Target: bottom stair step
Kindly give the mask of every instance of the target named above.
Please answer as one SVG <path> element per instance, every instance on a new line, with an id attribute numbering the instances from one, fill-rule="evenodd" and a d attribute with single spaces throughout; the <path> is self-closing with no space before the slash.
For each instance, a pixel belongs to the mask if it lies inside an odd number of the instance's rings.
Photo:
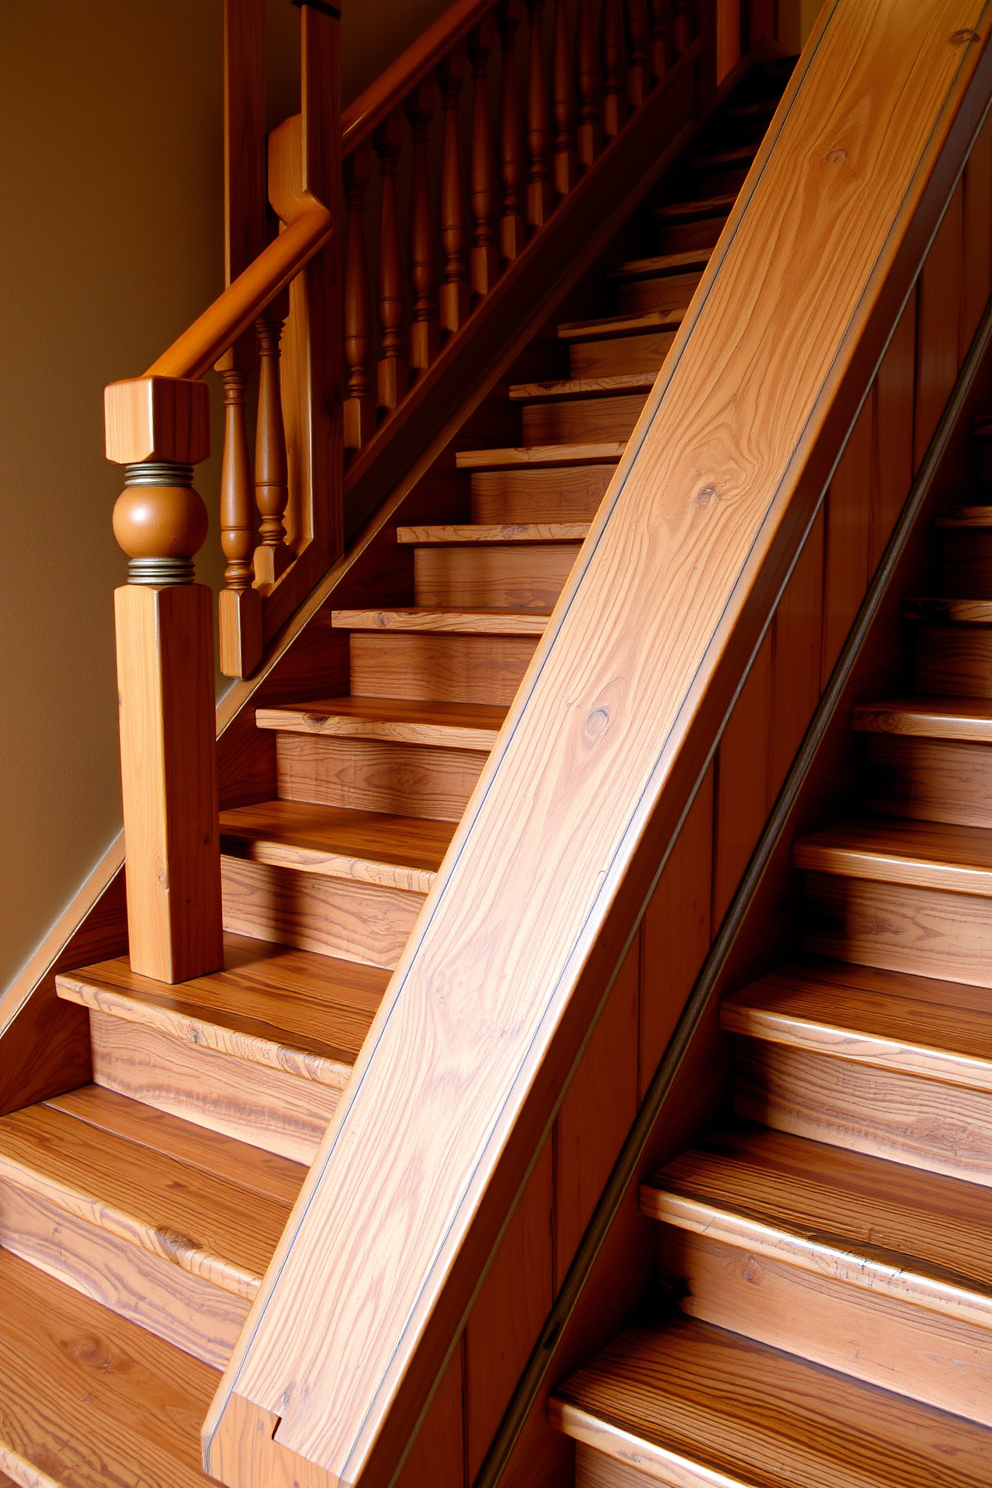
<path id="1" fill-rule="evenodd" d="M 987 1488 L 992 1479 L 992 1432 L 965 1420 L 862 1383 L 724 1330 L 679 1318 L 660 1330 L 630 1328 L 560 1388 L 550 1403 L 551 1422 L 578 1442 L 576 1483 L 583 1488 L 631 1488 L 654 1481 L 677 1488 L 940 1488 Z"/>
<path id="2" fill-rule="evenodd" d="M 200 1428 L 221 1377 L 215 1370 L 86 1298 L 5 1251 L 0 1254 L 0 1466 L 22 1488 L 105 1488 L 107 1484 L 138 1485 L 142 1488 L 206 1488 L 210 1481 L 200 1467 Z"/>

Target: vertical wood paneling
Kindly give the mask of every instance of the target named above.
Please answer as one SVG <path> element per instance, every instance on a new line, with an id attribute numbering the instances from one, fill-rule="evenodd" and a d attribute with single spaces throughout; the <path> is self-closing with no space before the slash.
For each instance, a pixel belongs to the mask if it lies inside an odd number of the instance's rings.
<path id="1" fill-rule="evenodd" d="M 823 602 L 824 514 L 821 508 L 777 607 L 773 623 L 772 708 L 769 748 L 768 805 L 775 800 L 812 717 L 820 697 L 820 669 Z"/>
<path id="2" fill-rule="evenodd" d="M 552 1210 L 553 1206 L 553 1140 L 548 1137 L 468 1318 L 465 1333 L 466 1430 L 468 1482 L 473 1481 L 553 1302 Z"/>
<path id="3" fill-rule="evenodd" d="M 555 1282 L 560 1286 L 636 1115 L 637 1106 L 639 993 L 640 979 L 639 941 L 634 940 L 559 1111 L 556 1126 L 555 1177 Z"/>
<path id="4" fill-rule="evenodd" d="M 869 576 L 873 575 L 907 497 L 914 474 L 913 421 L 915 374 L 917 297 L 914 292 L 909 299 L 880 365 L 876 379 L 875 462 L 869 564 Z"/>
<path id="5" fill-rule="evenodd" d="M 711 909 L 714 795 L 714 769 L 712 764 L 701 786 L 645 914 L 641 932 L 641 962 L 639 1098 L 643 1096 L 657 1068 L 711 944 Z"/>
<path id="6" fill-rule="evenodd" d="M 397 1481 L 396 1488 L 462 1488 L 465 1474 L 463 1412 L 464 1336 L 457 1344 Z"/>
<path id="7" fill-rule="evenodd" d="M 713 877 L 713 930 L 717 929 L 731 901 L 766 820 L 768 799 L 769 734 L 771 715 L 772 651 L 773 633 L 770 627 L 730 716 L 718 750 L 716 772 L 716 817 Z"/>
<path id="8" fill-rule="evenodd" d="M 959 366 L 963 362 L 992 290 L 992 113 L 982 128 L 965 168 L 963 180 L 963 269 L 959 350 Z"/>
<path id="9" fill-rule="evenodd" d="M 821 686 L 825 686 L 866 592 L 868 575 L 874 460 L 875 388 L 873 384 L 853 429 L 830 486 L 826 506 L 823 648 L 821 667 Z"/>
<path id="10" fill-rule="evenodd" d="M 959 347 L 963 261 L 963 180 L 957 187 L 931 246 L 920 275 L 917 345 L 917 373 L 914 468 L 918 469 L 956 380 L 959 367 Z"/>

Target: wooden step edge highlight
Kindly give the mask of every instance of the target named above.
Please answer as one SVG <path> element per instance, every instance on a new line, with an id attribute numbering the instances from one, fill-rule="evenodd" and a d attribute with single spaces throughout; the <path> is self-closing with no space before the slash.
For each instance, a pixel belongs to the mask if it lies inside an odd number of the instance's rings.
<path id="1" fill-rule="evenodd" d="M 852 726 L 855 730 L 897 736 L 925 737 L 957 741 L 992 743 L 992 700 L 976 699 L 929 700 L 922 698 L 857 705 L 852 711 Z"/>
<path id="2" fill-rule="evenodd" d="M 965 505 L 950 507 L 938 512 L 935 519 L 935 526 L 942 529 L 967 528 L 983 529 L 992 528 L 992 503 L 981 505 Z"/>
<path id="3" fill-rule="evenodd" d="M 969 1279 L 905 1253 L 867 1246 L 841 1234 L 803 1230 L 763 1219 L 759 1214 L 736 1210 L 696 1196 L 675 1192 L 647 1183 L 640 1188 L 640 1210 L 661 1222 L 774 1259 L 826 1278 L 983 1327 L 992 1329 L 992 1291 L 978 1289 Z"/>
<path id="4" fill-rule="evenodd" d="M 343 1089 L 351 1075 L 352 1065 L 327 1056 L 293 1047 L 274 1038 L 270 1040 L 227 1027 L 223 1022 L 211 1020 L 208 1015 L 198 1016 L 188 1009 L 170 1008 L 158 1002 L 146 1001 L 115 989 L 104 987 L 70 974 L 60 974 L 57 978 L 57 990 L 60 997 L 99 1012 L 164 1033 L 182 1043 L 211 1050 L 338 1090 Z"/>
<path id="5" fill-rule="evenodd" d="M 667 310 L 653 311 L 630 315 L 620 315 L 570 323 L 563 323 L 558 326 L 558 337 L 563 340 L 590 341 L 651 332 L 678 330 L 688 310 L 688 300 L 685 306 Z"/>
<path id="6" fill-rule="evenodd" d="M 584 540 L 591 526 L 590 522 L 550 522 L 515 524 L 464 524 L 400 527 L 396 528 L 396 540 L 401 545 L 436 546 L 463 545 L 491 545 L 495 546 L 527 544 L 533 545 L 564 544 L 577 546 Z"/>
<path id="7" fill-rule="evenodd" d="M 112 1203 L 74 1187 L 50 1174 L 42 1174 L 0 1152 L 0 1184 L 6 1182 L 22 1191 L 48 1201 L 64 1212 L 118 1239 L 132 1244 L 234 1295 L 252 1301 L 261 1287 L 261 1276 L 242 1264 L 215 1254 L 192 1238 L 172 1229 L 150 1223 Z"/>
<path id="8" fill-rule="evenodd" d="M 903 604 L 903 618 L 910 621 L 938 624 L 987 626 L 992 625 L 992 600 L 945 597 L 907 598 Z"/>
<path id="9" fill-rule="evenodd" d="M 725 1031 L 870 1066 L 918 1076 L 944 1084 L 992 1092 L 992 1046 L 988 1060 L 927 1043 L 901 1039 L 816 1018 L 808 1018 L 793 1010 L 777 1011 L 748 1000 L 746 989 L 721 1003 L 720 1024 Z"/>
<path id="10" fill-rule="evenodd" d="M 495 746 L 499 729 L 428 721 L 373 719 L 364 720 L 349 714 L 320 714 L 294 709 L 270 707 L 256 710 L 256 726 L 263 729 L 317 736 L 352 738 L 488 752 Z"/>
<path id="11" fill-rule="evenodd" d="M 331 612 L 332 626 L 339 629 L 362 631 L 495 635 L 540 636 L 544 633 L 549 617 L 548 613 L 492 609 L 486 610 L 416 608 L 412 607 L 392 610 L 336 610 Z"/>
<path id="12" fill-rule="evenodd" d="M 547 401 L 566 401 L 570 399 L 607 397 L 621 393 L 636 391 L 650 392 L 655 383 L 657 374 L 646 372 L 635 372 L 584 378 L 566 379 L 552 382 L 515 384 L 509 388 L 509 396 L 512 401 L 542 402 Z"/>
<path id="13" fill-rule="evenodd" d="M 712 256 L 713 247 L 686 250 L 627 261 L 609 272 L 607 277 L 614 282 L 668 275 L 680 269 L 704 269 Z"/>
<path id="14" fill-rule="evenodd" d="M 459 451 L 455 456 L 457 468 L 476 471 L 521 467 L 557 466 L 610 463 L 618 463 L 626 447 L 626 440 L 595 443 L 510 447 L 496 449 Z"/>
<path id="15" fill-rule="evenodd" d="M 646 1482 L 654 1480 L 684 1488 L 766 1488 L 767 1480 L 728 1474 L 614 1424 L 573 1403 L 552 1395 L 548 1401 L 548 1420 L 550 1425 L 575 1441 L 643 1474 Z"/>
<path id="16" fill-rule="evenodd" d="M 814 838 L 799 839 L 793 846 L 793 864 L 799 869 L 839 876 L 992 898 L 992 867 L 944 861 L 883 849 L 874 850 L 867 845 L 852 842 L 848 845 L 835 841 L 820 843 Z"/>
<path id="17" fill-rule="evenodd" d="M 419 894 L 426 894 L 433 884 L 437 870 L 356 854 L 311 847 L 269 837 L 245 837 L 226 832 L 221 826 L 221 855 L 268 866 L 287 868 L 314 875 L 381 886 Z"/>
<path id="18" fill-rule="evenodd" d="M 689 162 L 691 170 L 713 170 L 742 164 L 755 158 L 760 144 L 752 144 L 695 156 Z"/>
<path id="19" fill-rule="evenodd" d="M 652 214 L 655 220 L 665 222 L 673 222 L 724 215 L 729 215 L 737 199 L 737 193 L 724 193 L 716 196 L 677 203 L 664 204 L 655 208 Z"/>

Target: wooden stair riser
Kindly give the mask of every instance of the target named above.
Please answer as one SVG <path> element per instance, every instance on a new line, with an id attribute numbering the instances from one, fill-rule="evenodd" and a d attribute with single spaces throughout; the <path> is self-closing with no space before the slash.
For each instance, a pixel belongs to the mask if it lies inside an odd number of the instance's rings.
<path id="1" fill-rule="evenodd" d="M 137 1245 L 107 1233 L 100 1227 L 68 1212 L 50 1199 L 0 1179 L 0 1245 L 65 1284 L 215 1368 L 224 1368 L 247 1316 L 251 1303 Z"/>
<path id="2" fill-rule="evenodd" d="M 526 445 L 618 440 L 626 440 L 634 427 L 646 400 L 646 392 L 616 396 L 564 400 L 560 402 L 537 402 L 524 406 L 522 413 L 522 441 Z"/>
<path id="3" fill-rule="evenodd" d="M 471 478 L 471 515 L 474 523 L 519 523 L 543 521 L 590 521 L 595 517 L 616 467 L 608 464 L 550 469 L 473 472 Z"/>
<path id="4" fill-rule="evenodd" d="M 652 310 L 673 310 L 684 309 L 689 303 L 701 278 L 701 271 L 697 269 L 693 272 L 620 280 L 617 285 L 617 312 L 623 314 L 635 314 Z"/>
<path id="5" fill-rule="evenodd" d="M 739 193 L 746 179 L 749 166 L 723 166 L 700 169 L 691 173 L 694 184 L 698 183 L 698 191 L 707 195 L 735 195 Z"/>
<path id="6" fill-rule="evenodd" d="M 992 988 L 992 900 L 986 897 L 828 874 L 808 873 L 806 881 L 806 932 L 803 942 L 809 951 L 849 962 Z"/>
<path id="7" fill-rule="evenodd" d="M 951 740 L 875 734 L 868 736 L 865 805 L 871 810 L 904 817 L 992 829 L 992 749 L 989 745 Z"/>
<path id="8" fill-rule="evenodd" d="M 992 529 L 971 527 L 967 529 L 942 529 L 940 537 L 941 550 L 940 589 L 943 594 L 972 599 L 992 599 Z"/>
<path id="9" fill-rule="evenodd" d="M 432 701 L 482 703 L 510 706 L 538 642 L 531 637 L 384 633 L 353 633 L 350 639 L 350 677 L 352 694 Z"/>
<path id="10" fill-rule="evenodd" d="M 915 687 L 920 694 L 959 697 L 992 698 L 992 627 L 954 625 L 939 626 L 921 625 L 916 628 Z"/>
<path id="11" fill-rule="evenodd" d="M 230 857 L 222 855 L 224 930 L 389 969 L 397 964 L 424 901 L 425 894 Z"/>
<path id="12" fill-rule="evenodd" d="M 722 214 L 683 223 L 663 223 L 658 225 L 656 240 L 659 253 L 671 253 L 688 251 L 698 248 L 708 248 L 715 245 L 726 221 L 726 216 Z"/>
<path id="13" fill-rule="evenodd" d="M 280 732 L 276 737 L 277 789 L 281 799 L 425 818 L 459 821 L 489 752 Z"/>
<path id="14" fill-rule="evenodd" d="M 414 550 L 415 604 L 435 608 L 477 608 L 488 607 L 549 612 L 553 608 L 575 562 L 580 546 L 579 542 L 551 543 L 423 546 Z"/>
<path id="15" fill-rule="evenodd" d="M 847 1286 L 845 1282 L 702 1235 L 662 1226 L 661 1265 L 663 1276 L 684 1285 L 688 1294 L 681 1304 L 687 1314 L 886 1389 L 992 1426 L 992 1331 L 946 1317 L 927 1308 L 909 1306 L 887 1295 Z"/>
<path id="16" fill-rule="evenodd" d="M 644 371 L 658 373 L 675 338 L 676 330 L 666 330 L 584 341 L 573 341 L 569 348 L 570 375 L 574 378 L 601 376 Z"/>
<path id="17" fill-rule="evenodd" d="M 300 1163 L 310 1164 L 340 1099 L 340 1090 L 260 1065 L 248 1065 L 239 1058 L 176 1039 L 154 1028 L 90 1010 L 90 1024 L 94 1083 L 206 1128 Z"/>
<path id="18" fill-rule="evenodd" d="M 745 1119 L 782 1131 L 992 1188 L 992 1105 L 988 1093 L 784 1045 L 739 1037 L 735 1042 L 735 1111 Z"/>

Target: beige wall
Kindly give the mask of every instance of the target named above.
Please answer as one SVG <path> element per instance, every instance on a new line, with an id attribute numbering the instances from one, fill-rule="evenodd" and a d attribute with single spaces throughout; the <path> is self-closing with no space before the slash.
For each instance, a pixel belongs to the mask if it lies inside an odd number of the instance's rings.
<path id="1" fill-rule="evenodd" d="M 220 0 L 3 0 L 0 10 L 0 298 L 0 486 L 7 558 L 0 596 L 0 989 L 12 979 L 120 828 L 111 593 L 126 569 L 109 527 L 121 477 L 102 457 L 101 388 L 109 380 L 139 373 L 221 288 Z M 447 5 L 444 0 L 345 0 L 345 95 L 350 98 Z M 296 108 L 298 11 L 287 0 L 270 0 L 270 123 Z M 216 584 L 220 569 L 215 524 L 198 573 Z M 215 462 L 198 473 L 198 486 L 215 512 L 217 471 Z"/>

